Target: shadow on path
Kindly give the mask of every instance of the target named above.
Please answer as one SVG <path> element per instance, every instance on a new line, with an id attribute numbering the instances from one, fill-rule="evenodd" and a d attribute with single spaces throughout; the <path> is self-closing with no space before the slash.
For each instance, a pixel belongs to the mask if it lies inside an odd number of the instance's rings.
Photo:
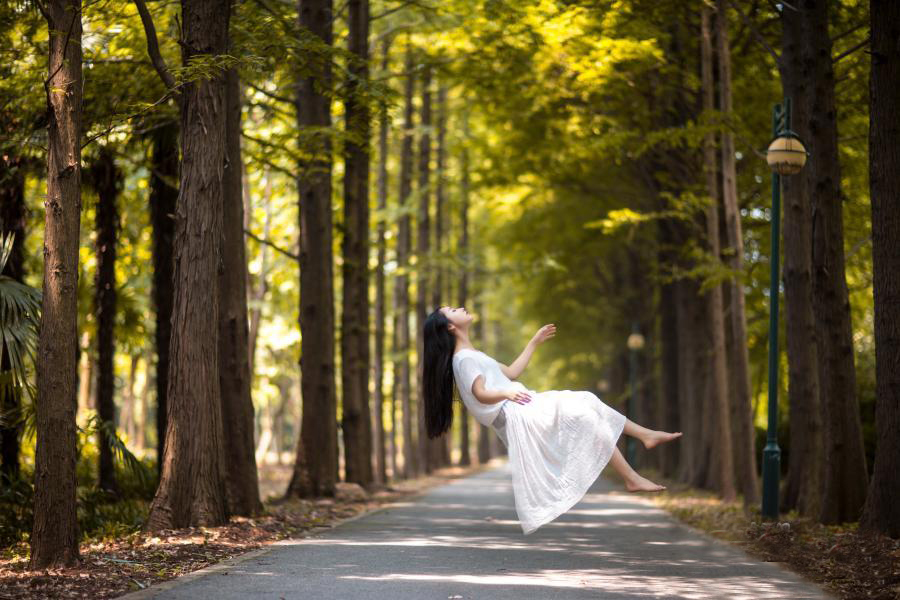
<path id="1" fill-rule="evenodd" d="M 126 596 L 130 599 L 278 598 L 394 600 L 512 599 L 516 600 L 665 598 L 751 600 L 770 598 L 810 599 L 831 597 L 816 586 L 773 564 L 759 562 L 739 550 L 684 527 L 648 501 L 626 493 L 601 476 L 574 509 L 525 537 L 515 513 L 509 467 L 503 463 L 497 468 L 439 486 L 407 503 L 398 503 L 307 538 L 282 542 L 233 564 Z"/>

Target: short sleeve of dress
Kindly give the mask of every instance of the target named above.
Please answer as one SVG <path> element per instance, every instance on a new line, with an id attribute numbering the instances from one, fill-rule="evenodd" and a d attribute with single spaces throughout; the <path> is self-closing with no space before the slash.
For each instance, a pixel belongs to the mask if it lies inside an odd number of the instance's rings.
<path id="1" fill-rule="evenodd" d="M 472 389 L 473 384 L 475 380 L 479 375 L 483 375 L 482 369 L 476 358 L 469 356 L 463 358 L 459 361 L 456 374 L 457 384 L 461 390 L 466 392 L 474 396 Z"/>

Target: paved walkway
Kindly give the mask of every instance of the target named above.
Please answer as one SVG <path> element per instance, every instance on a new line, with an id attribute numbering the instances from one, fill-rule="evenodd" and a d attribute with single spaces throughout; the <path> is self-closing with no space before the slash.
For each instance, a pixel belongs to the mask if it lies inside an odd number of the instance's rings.
<path id="1" fill-rule="evenodd" d="M 407 503 L 395 504 L 310 537 L 284 542 L 223 565 L 127 596 L 131 599 L 222 599 L 231 598 L 393 600 L 508 599 L 512 600 L 674 598 L 739 600 L 832 598 L 813 585 L 771 563 L 759 563 L 738 549 L 684 527 L 645 499 L 628 494 L 601 476 L 581 502 L 563 516 L 524 537 L 515 514 L 508 464 L 502 462 L 497 468 L 436 487 Z"/>

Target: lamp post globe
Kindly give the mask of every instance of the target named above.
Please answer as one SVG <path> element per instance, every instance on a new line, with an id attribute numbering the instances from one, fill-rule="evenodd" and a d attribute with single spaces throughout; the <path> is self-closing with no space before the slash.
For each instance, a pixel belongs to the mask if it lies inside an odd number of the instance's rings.
<path id="1" fill-rule="evenodd" d="M 796 134 L 790 131 L 784 131 L 779 134 L 770 144 L 766 153 L 767 162 L 772 171 L 780 175 L 792 175 L 798 173 L 806 163 L 807 153 L 805 146 Z"/>

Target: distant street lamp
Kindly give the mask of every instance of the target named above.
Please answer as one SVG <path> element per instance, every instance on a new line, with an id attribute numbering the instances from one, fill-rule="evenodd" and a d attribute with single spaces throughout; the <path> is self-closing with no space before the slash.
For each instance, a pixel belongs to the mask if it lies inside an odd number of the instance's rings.
<path id="1" fill-rule="evenodd" d="M 627 402 L 626 409 L 627 415 L 630 420 L 634 421 L 634 415 L 636 399 L 637 375 L 637 354 L 644 347 L 645 339 L 639 332 L 637 323 L 633 323 L 632 328 L 632 332 L 627 339 L 626 345 L 630 351 L 630 392 Z M 636 456 L 636 440 L 630 436 L 626 438 L 626 459 L 629 464 L 634 465 Z"/>
<path id="2" fill-rule="evenodd" d="M 767 442 L 763 452 L 763 479 L 762 516 L 777 519 L 779 514 L 778 497 L 780 470 L 780 449 L 777 443 L 778 389 L 778 335 L 780 235 L 780 215 L 781 177 L 798 173 L 805 165 L 808 153 L 796 133 L 791 130 L 791 98 L 784 98 L 784 105 L 778 104 L 773 109 L 773 139 L 767 151 L 767 162 L 772 170 L 772 197 L 770 275 L 770 298 L 768 414 Z"/>

